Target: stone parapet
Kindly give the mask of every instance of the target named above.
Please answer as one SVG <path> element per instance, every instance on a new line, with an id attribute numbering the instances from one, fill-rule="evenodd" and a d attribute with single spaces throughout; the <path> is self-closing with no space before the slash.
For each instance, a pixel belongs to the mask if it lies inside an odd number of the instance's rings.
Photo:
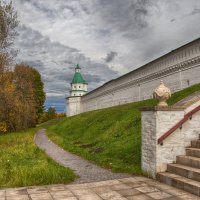
<path id="1" fill-rule="evenodd" d="M 185 109 L 187 107 L 181 106 L 165 106 L 161 107 L 159 106 L 155 106 L 153 107 L 146 107 L 140 108 L 140 111 L 181 111 Z"/>
<path id="2" fill-rule="evenodd" d="M 188 107 L 177 106 L 146 108 L 141 108 L 142 114 L 142 171 L 152 178 L 156 178 L 156 174 L 160 172 L 164 172 L 167 168 L 167 164 L 175 162 L 176 156 L 181 155 L 185 155 L 185 147 L 189 146 L 191 141 L 197 139 L 200 132 L 200 111 L 194 114 L 191 119 L 187 120 L 181 127 L 177 129 L 170 135 L 160 144 L 158 144 L 158 139 L 175 125 L 183 119 L 186 113 L 187 113 L 196 107 L 200 105 L 200 101 L 198 101 Z"/>

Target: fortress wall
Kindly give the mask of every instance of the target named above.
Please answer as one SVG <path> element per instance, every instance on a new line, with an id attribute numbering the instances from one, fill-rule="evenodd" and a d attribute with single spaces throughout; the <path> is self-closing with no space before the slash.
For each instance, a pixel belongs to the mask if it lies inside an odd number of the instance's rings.
<path id="1" fill-rule="evenodd" d="M 141 100 L 152 98 L 152 94 L 154 90 L 159 84 L 160 80 L 163 80 L 166 85 L 174 92 L 200 82 L 200 39 L 198 39 L 185 45 L 137 69 L 114 80 L 108 82 L 102 86 L 92 91 L 81 97 L 81 112 L 84 112 L 92 110 L 100 109 L 117 105 L 124 104 Z"/>

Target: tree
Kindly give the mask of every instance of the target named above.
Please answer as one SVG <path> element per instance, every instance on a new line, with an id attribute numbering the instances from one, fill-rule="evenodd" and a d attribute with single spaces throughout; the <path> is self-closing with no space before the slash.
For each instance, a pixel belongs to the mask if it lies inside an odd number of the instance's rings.
<path id="1" fill-rule="evenodd" d="M 54 119 L 56 116 L 56 109 L 53 107 L 49 107 L 47 111 L 47 116 L 49 120 L 52 119 Z"/>
<path id="2" fill-rule="evenodd" d="M 13 124 L 9 124 L 9 121 L 13 114 L 13 98 L 15 87 L 14 83 L 13 82 L 13 73 L 9 71 L 9 67 L 8 69 L 9 64 L 12 59 L 13 55 L 13 50 L 11 49 L 11 45 L 12 45 L 17 32 L 16 33 L 16 28 L 18 24 L 17 15 L 17 14 L 12 5 L 12 3 L 6 3 L 1 0 L 0 1 L 0 125 L 1 129 L 0 132 L 4 132 L 8 130 L 10 126 L 14 125 Z"/>
<path id="3" fill-rule="evenodd" d="M 14 100 L 14 96 L 15 86 L 13 83 L 13 72 L 7 72 L 3 75 L 1 76 L 0 93 L 0 119 L 1 127 L 4 127 L 4 130 L 9 130 L 12 126 L 14 130 L 14 124 L 13 124 L 10 122 L 15 120 L 11 120 L 15 112 L 13 106 Z M 3 132 L 1 128 L 0 132 Z M 3 123 L 4 125 L 4 126 L 2 125 Z"/>
<path id="4" fill-rule="evenodd" d="M 15 66 L 15 84 L 16 86 L 15 95 L 18 99 L 16 101 L 16 105 L 18 105 L 18 116 L 18 120 L 19 120 L 21 119 L 22 120 L 18 122 L 19 127 L 23 128 L 28 128 L 33 126 L 37 123 L 38 123 L 44 111 L 45 94 L 44 89 L 44 85 L 42 81 L 40 73 L 37 70 L 30 66 L 22 63 Z"/>
<path id="5" fill-rule="evenodd" d="M 13 7 L 12 3 L 7 3 L 1 0 L 0 1 L 0 132 L 13 131 L 22 130 L 31 127 L 35 126 L 39 119 L 42 115 L 44 108 L 43 104 L 45 100 L 45 96 L 43 83 L 39 72 L 35 69 L 25 64 L 19 64 L 15 66 L 14 72 L 10 70 L 8 66 L 10 65 L 14 55 L 14 51 L 11 47 L 17 34 L 16 30 L 17 24 L 18 26 L 17 14 Z"/>
<path id="6" fill-rule="evenodd" d="M 0 48 L 2 52 L 2 49 L 5 53 L 5 50 L 9 48 L 13 43 L 15 37 L 17 33 L 16 30 L 16 28 L 18 24 L 17 16 L 17 12 L 15 11 L 13 7 L 12 2 L 8 3 L 3 2 L 5 1 L 0 0 Z"/>
<path id="7" fill-rule="evenodd" d="M 39 119 L 42 117 L 44 110 L 45 94 L 44 89 L 44 85 L 42 81 L 40 73 L 35 69 L 33 68 L 31 68 L 33 76 L 34 88 L 35 97 L 36 105 L 36 120 L 38 124 Z"/>
<path id="8" fill-rule="evenodd" d="M 45 94 L 43 90 L 43 83 L 40 75 L 38 71 L 31 67 L 27 65 L 22 63 L 15 66 L 14 72 L 10 71 L 6 73 L 7 75 L 3 82 L 1 93 L 0 104 L 0 132 L 5 132 L 5 130 L 9 131 L 13 131 L 24 130 L 31 127 L 34 127 L 38 121 L 39 117 L 43 112 L 43 106 L 45 99 Z"/>
<path id="9" fill-rule="evenodd" d="M 13 2 L 7 3 L 3 2 L 5 1 L 0 0 L 0 71 L 1 75 L 5 70 L 5 68 L 7 69 L 8 64 L 12 59 L 16 52 L 11 47 L 11 46 L 13 43 L 14 39 L 17 34 L 16 27 L 17 27 L 19 22 L 17 18 L 17 13 L 14 9 L 12 3 Z"/>
<path id="10" fill-rule="evenodd" d="M 19 130 L 24 129 L 35 126 L 36 124 L 36 101 L 34 83 L 34 77 L 32 71 L 32 69 L 27 65 L 23 64 L 19 64 L 15 66 L 14 74 L 15 92 L 15 97 L 14 102 L 15 102 L 14 106 L 17 119 L 15 119 L 16 123 L 16 127 L 15 130 Z"/>

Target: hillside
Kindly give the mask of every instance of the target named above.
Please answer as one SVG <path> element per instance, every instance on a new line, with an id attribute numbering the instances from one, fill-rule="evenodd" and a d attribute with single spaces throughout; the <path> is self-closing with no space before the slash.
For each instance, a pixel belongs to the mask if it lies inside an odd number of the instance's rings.
<path id="1" fill-rule="evenodd" d="M 138 108 L 149 106 L 155 106 L 157 102 L 153 99 L 127 104 L 109 108 L 85 113 L 76 116 L 54 120 L 42 125 L 47 129 L 47 133 L 50 139 L 67 150 L 81 156 L 98 164 L 104 167 L 109 168 L 117 172 L 125 172 L 137 174 L 141 174 L 141 113 Z M 178 92 L 174 93 L 168 103 L 172 105 L 187 96 L 197 91 L 200 91 L 200 83 L 191 87 Z"/>

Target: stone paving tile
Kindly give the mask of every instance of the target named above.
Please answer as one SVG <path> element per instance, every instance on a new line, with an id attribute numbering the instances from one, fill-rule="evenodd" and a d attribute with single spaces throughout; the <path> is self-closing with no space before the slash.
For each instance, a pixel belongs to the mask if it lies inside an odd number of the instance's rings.
<path id="1" fill-rule="evenodd" d="M 157 200 L 171 197 L 173 196 L 167 193 L 162 191 L 157 191 L 159 192 L 148 193 L 147 195 L 153 198 L 153 199 L 157 199 Z"/>
<path id="2" fill-rule="evenodd" d="M 68 189 L 83 189 L 91 187 L 86 184 L 75 184 L 73 185 L 67 185 L 65 186 L 67 190 Z"/>
<path id="3" fill-rule="evenodd" d="M 49 191 L 61 191 L 66 190 L 66 186 L 64 185 L 56 185 L 58 186 L 54 185 L 53 186 L 49 186 L 47 187 Z"/>
<path id="4" fill-rule="evenodd" d="M 117 192 L 123 196 L 128 197 L 126 196 L 130 196 L 142 194 L 141 192 L 133 188 L 129 189 L 119 190 Z"/>
<path id="5" fill-rule="evenodd" d="M 135 189 L 143 193 L 157 192 L 160 190 L 155 187 L 151 186 L 146 186 L 142 187 L 139 187 Z"/>
<path id="6" fill-rule="evenodd" d="M 110 186 L 111 190 L 113 190 L 117 191 L 118 190 L 128 189 L 132 188 L 130 186 L 123 184 L 118 184 Z"/>
<path id="7" fill-rule="evenodd" d="M 38 193 L 36 194 L 41 193 L 47 193 L 48 192 L 48 188 L 44 186 L 44 187 L 39 186 L 37 187 L 29 187 L 27 190 L 28 194 L 31 194 Z"/>
<path id="8" fill-rule="evenodd" d="M 143 194 L 139 195 L 134 196 L 136 195 L 132 196 L 127 197 L 128 200 L 152 200 L 152 198 Z"/>
<path id="9" fill-rule="evenodd" d="M 108 187 L 98 187 L 96 188 L 92 188 L 92 189 L 94 192 L 95 193 L 99 195 L 105 193 L 113 191 Z"/>
<path id="10" fill-rule="evenodd" d="M 79 200 L 75 197 L 69 197 L 65 198 L 57 198 L 53 200 Z"/>
<path id="11" fill-rule="evenodd" d="M 74 196 L 72 192 L 67 190 L 65 191 L 55 191 L 57 192 L 53 191 L 53 192 L 50 191 L 51 196 L 54 198 L 62 198 L 73 197 Z"/>
<path id="12" fill-rule="evenodd" d="M 175 196 L 185 195 L 188 194 L 188 193 L 182 190 L 175 188 L 171 188 L 164 191 L 166 191 L 166 192 Z"/>
<path id="13" fill-rule="evenodd" d="M 6 196 L 19 195 L 27 195 L 28 193 L 27 194 L 27 189 L 25 188 L 17 188 L 13 189 L 9 189 L 5 190 Z"/>
<path id="14" fill-rule="evenodd" d="M 126 185 L 130 186 L 131 188 L 142 187 L 140 186 L 145 186 L 146 184 L 145 185 L 139 182 L 134 182 L 136 183 L 131 182 L 133 183 L 126 183 Z"/>
<path id="15" fill-rule="evenodd" d="M 96 194 L 86 194 L 88 195 L 83 195 L 77 198 L 80 200 L 102 200 L 102 198 L 101 198 Z"/>
<path id="16" fill-rule="evenodd" d="M 133 182 L 137 181 L 135 178 L 131 177 L 128 178 L 118 179 L 120 182 L 127 183 Z"/>
<path id="17" fill-rule="evenodd" d="M 31 200 L 53 200 L 52 195 L 51 197 L 50 193 L 38 193 L 36 194 L 30 194 Z"/>
<path id="18" fill-rule="evenodd" d="M 199 197 L 195 195 L 189 194 L 185 194 L 187 195 L 177 196 L 183 200 L 200 200 L 200 197 Z"/>
<path id="19" fill-rule="evenodd" d="M 108 200 L 127 200 L 127 198 L 123 197 L 114 197 L 110 199 Z"/>
<path id="20" fill-rule="evenodd" d="M 144 182 L 148 181 L 153 180 L 146 177 L 141 176 L 137 176 L 133 178 L 137 181 L 146 181 Z"/>
<path id="21" fill-rule="evenodd" d="M 94 182 L 85 184 L 85 186 L 90 187 L 88 188 L 98 187 L 102 187 L 100 186 L 107 187 L 114 185 L 120 184 L 122 183 L 118 180 L 108 180 L 106 181 Z"/>
<path id="22" fill-rule="evenodd" d="M 171 197 L 163 199 L 165 200 L 181 200 L 181 198 L 177 196 L 173 196 Z"/>
<path id="23" fill-rule="evenodd" d="M 118 180 L 122 183 L 131 183 L 140 182 L 136 179 L 131 177 L 132 178 L 126 178 L 120 179 Z"/>
<path id="24" fill-rule="evenodd" d="M 5 190 L 0 190 L 0 198 L 5 197 Z"/>
<path id="25" fill-rule="evenodd" d="M 59 197 L 55 198 L 52 199 L 56 200 L 79 200 L 75 197 L 67 197 L 61 198 L 63 197 Z"/>
<path id="26" fill-rule="evenodd" d="M 75 189 L 77 190 L 72 190 L 72 192 L 75 196 L 80 197 L 84 195 L 87 195 L 95 193 L 90 189 Z"/>
<path id="27" fill-rule="evenodd" d="M 167 190 L 172 189 L 172 186 L 162 183 L 161 182 L 150 179 L 148 181 L 142 182 L 141 181 L 141 185 L 148 185 L 153 186 L 161 190 Z"/>
<path id="28" fill-rule="evenodd" d="M 12 196 L 8 196 L 7 195 L 6 200 L 30 200 L 29 196 L 27 195 L 13 195 Z"/>
<path id="29" fill-rule="evenodd" d="M 8 189 L 0 190 L 1 195 L 0 200 L 102 200 L 154 200 L 158 199 L 169 200 L 200 200 L 200 197 L 191 194 L 186 192 L 179 189 L 174 188 L 170 186 L 168 187 L 159 187 L 159 185 L 163 186 L 162 184 L 156 181 L 149 179 L 145 181 L 146 178 L 139 177 L 138 179 L 124 179 L 104 181 L 91 183 L 82 184 L 66 185 L 54 185 L 33 187 L 21 188 Z M 129 186 L 133 183 L 133 187 Z"/>
<path id="30" fill-rule="evenodd" d="M 111 192 L 102 193 L 101 192 L 100 197 L 106 200 L 108 200 L 109 198 L 109 200 L 114 198 L 118 198 L 122 197 L 118 192 L 114 191 L 109 191 Z"/>

